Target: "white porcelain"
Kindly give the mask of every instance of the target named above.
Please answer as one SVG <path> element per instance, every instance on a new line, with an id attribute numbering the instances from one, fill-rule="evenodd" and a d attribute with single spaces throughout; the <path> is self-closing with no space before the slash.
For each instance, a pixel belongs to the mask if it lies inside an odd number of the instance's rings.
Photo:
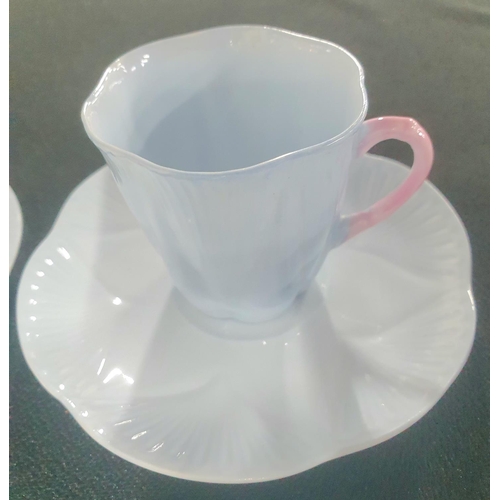
<path id="1" fill-rule="evenodd" d="M 294 474 L 331 459 L 375 445 L 408 428 L 438 401 L 465 364 L 474 337 L 475 314 L 471 290 L 471 254 L 465 229 L 452 207 L 428 181 L 415 196 L 390 218 L 330 253 L 305 297 L 277 320 L 256 324 L 210 318 L 191 306 L 173 287 L 171 276 L 126 206 L 107 168 L 102 168 L 82 183 L 67 200 L 52 230 L 32 256 L 20 281 L 17 308 L 17 321 L 22 349 L 28 364 L 43 386 L 63 404 L 88 434 L 112 452 L 136 464 L 161 473 L 194 480 L 227 483 L 262 481 Z M 351 210 L 362 210 L 394 188 L 409 173 L 407 168 L 393 161 L 368 155 L 354 163 L 344 206 Z"/>
<path id="2" fill-rule="evenodd" d="M 15 262 L 19 249 L 22 237 L 23 227 L 23 219 L 20 205 L 16 195 L 12 188 L 9 185 L 9 271 L 11 270 Z"/>
<path id="3" fill-rule="evenodd" d="M 259 26 L 229 26 L 170 38 L 139 47 L 116 60 L 107 70 L 83 107 L 82 118 L 88 135 L 104 155 L 131 210 L 162 257 L 181 293 L 206 314 L 254 322 L 278 316 L 310 285 L 330 250 L 354 235 L 386 218 L 411 197 L 424 181 L 432 165 L 432 145 L 424 129 L 410 118 L 386 117 L 363 122 L 368 109 L 362 68 L 354 57 L 336 44 L 274 28 Z M 410 143 L 415 155 L 414 168 L 399 188 L 372 207 L 348 217 L 343 202 L 351 162 L 375 144 L 392 137 Z"/>

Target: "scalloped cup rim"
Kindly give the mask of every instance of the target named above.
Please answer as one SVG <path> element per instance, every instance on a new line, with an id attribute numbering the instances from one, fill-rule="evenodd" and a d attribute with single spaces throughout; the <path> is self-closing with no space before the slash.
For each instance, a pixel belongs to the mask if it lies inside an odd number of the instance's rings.
<path id="1" fill-rule="evenodd" d="M 221 177 L 229 175 L 244 175 L 266 167 L 279 165 L 290 158 L 304 156 L 337 142 L 352 134 L 366 118 L 368 107 L 368 100 L 364 81 L 365 77 L 363 67 L 356 57 L 341 46 L 330 41 L 267 25 L 238 24 L 213 27 L 160 39 L 142 45 L 124 53 L 116 59 L 106 68 L 97 84 L 85 101 L 81 110 L 81 119 L 87 134 L 98 148 L 115 155 L 130 158 L 134 163 L 161 173 L 186 178 L 200 177 L 207 178 Z M 216 171 L 188 171 L 167 166 L 161 166 L 137 154 L 100 139 L 89 124 L 87 117 L 87 111 L 91 104 L 92 99 L 106 83 L 106 77 L 115 66 L 123 59 L 133 57 L 150 47 L 172 42 L 176 40 L 211 33 L 217 31 L 232 30 L 236 29 L 246 30 L 251 29 L 258 29 L 274 31 L 293 38 L 299 38 L 328 45 L 337 49 L 351 59 L 358 69 L 360 90 L 362 97 L 362 104 L 360 112 L 356 119 L 342 132 L 330 138 L 303 148 L 297 149 L 253 165 L 235 169 Z"/>

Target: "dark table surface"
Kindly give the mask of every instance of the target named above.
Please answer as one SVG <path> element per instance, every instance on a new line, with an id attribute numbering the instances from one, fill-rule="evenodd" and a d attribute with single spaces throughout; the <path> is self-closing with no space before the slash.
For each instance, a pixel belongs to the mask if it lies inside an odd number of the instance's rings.
<path id="1" fill-rule="evenodd" d="M 22 246 L 10 279 L 10 421 L 11 499 L 194 499 L 198 498 L 229 499 L 463 499 L 472 500 L 489 498 L 489 8 L 487 0 L 182 0 L 16 0 L 11 3 L 11 131 L 10 182 L 21 203 L 25 222 Z M 131 48 L 156 39 L 222 24 L 264 24 L 277 26 L 337 42 L 352 52 L 364 65 L 370 102 L 369 117 L 384 115 L 413 116 L 426 127 L 434 141 L 436 156 L 430 179 L 447 196 L 462 218 L 469 233 L 473 255 L 473 285 L 478 311 L 477 333 L 472 353 L 462 373 L 437 405 L 415 425 L 390 441 L 285 479 L 260 484 L 238 485 L 215 485 L 179 480 L 141 469 L 111 454 L 86 435 L 61 405 L 44 391 L 27 367 L 20 350 L 15 323 L 15 298 L 20 274 L 30 254 L 48 232 L 64 200 L 76 185 L 104 163 L 101 156 L 85 135 L 79 116 L 81 105 L 109 62 Z M 408 149 L 390 140 L 376 151 L 408 163 L 412 159 Z"/>

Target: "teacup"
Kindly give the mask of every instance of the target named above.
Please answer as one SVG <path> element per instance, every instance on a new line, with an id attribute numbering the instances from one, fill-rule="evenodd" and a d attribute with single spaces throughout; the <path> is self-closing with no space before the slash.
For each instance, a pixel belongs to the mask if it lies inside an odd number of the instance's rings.
<path id="1" fill-rule="evenodd" d="M 101 151 L 116 180 L 128 206 L 163 259 L 178 290 L 195 306 L 210 316 L 250 322 L 264 321 L 280 315 L 309 287 L 330 250 L 390 216 L 415 193 L 427 177 L 433 162 L 433 148 L 427 133 L 413 118 L 385 117 L 365 121 L 367 102 L 362 66 L 348 51 L 330 42 L 274 28 L 259 26 L 230 26 L 211 29 L 157 41 L 132 50 L 112 63 L 83 106 L 82 118 L 87 134 Z M 408 142 L 414 151 L 414 164 L 404 184 L 364 212 L 346 215 L 341 212 L 350 166 L 354 159 L 387 138 Z"/>

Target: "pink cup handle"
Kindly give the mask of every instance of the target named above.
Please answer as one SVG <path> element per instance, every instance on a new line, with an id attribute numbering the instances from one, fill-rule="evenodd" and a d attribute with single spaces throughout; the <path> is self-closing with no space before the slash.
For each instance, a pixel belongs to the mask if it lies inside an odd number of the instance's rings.
<path id="1" fill-rule="evenodd" d="M 365 130 L 365 134 L 358 147 L 358 156 L 365 154 L 375 145 L 383 140 L 394 139 L 408 143 L 412 148 L 414 155 L 414 162 L 408 178 L 396 189 L 366 210 L 345 217 L 344 221 L 348 222 L 348 229 L 347 240 L 386 219 L 405 203 L 420 187 L 427 177 L 431 169 L 433 161 L 433 146 L 428 134 L 420 124 L 411 118 L 390 116 L 377 118 L 365 121 L 362 126 Z"/>

